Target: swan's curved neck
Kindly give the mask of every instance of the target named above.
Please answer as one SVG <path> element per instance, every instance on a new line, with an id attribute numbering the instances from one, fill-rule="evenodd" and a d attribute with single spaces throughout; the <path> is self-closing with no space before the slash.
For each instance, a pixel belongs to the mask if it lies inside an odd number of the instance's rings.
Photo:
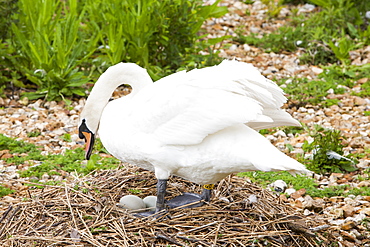
<path id="1" fill-rule="evenodd" d="M 119 63 L 107 69 L 107 71 L 103 73 L 95 84 L 87 100 L 84 108 L 81 114 L 81 121 L 85 118 L 87 127 L 94 133 L 97 131 L 100 120 L 102 113 L 110 98 L 114 90 L 119 86 L 123 84 L 127 84 L 132 87 L 132 91 L 130 95 L 134 95 L 140 91 L 143 88 L 151 84 L 152 84 L 152 80 L 146 70 L 135 64 L 129 63 Z"/>

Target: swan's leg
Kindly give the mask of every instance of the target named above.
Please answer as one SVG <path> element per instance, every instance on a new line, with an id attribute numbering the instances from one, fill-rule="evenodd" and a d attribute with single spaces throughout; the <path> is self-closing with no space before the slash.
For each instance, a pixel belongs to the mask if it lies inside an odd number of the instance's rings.
<path id="1" fill-rule="evenodd" d="M 165 209 L 165 197 L 167 186 L 167 179 L 158 179 L 157 186 L 157 197 L 156 208 L 156 212 L 158 212 L 164 209 Z"/>
<path id="2" fill-rule="evenodd" d="M 209 202 L 211 198 L 211 194 L 213 187 L 214 189 L 214 184 L 207 184 L 203 185 L 203 191 L 201 195 L 202 199 L 207 202 Z"/>
<path id="3" fill-rule="evenodd" d="M 155 218 L 159 218 L 160 217 L 167 212 L 164 210 L 166 209 L 165 198 L 167 186 L 167 179 L 158 179 L 157 182 L 157 195 L 156 210 L 154 211 L 149 211 L 137 213 L 136 212 L 135 216 L 140 217 L 146 217 L 153 216 L 153 214 Z"/>
<path id="4" fill-rule="evenodd" d="M 213 184 L 203 185 L 203 191 L 201 195 L 193 193 L 185 193 L 170 200 L 166 202 L 165 197 L 167 186 L 167 179 L 158 179 L 157 184 L 157 195 L 156 210 L 147 212 L 137 213 L 136 216 L 141 217 L 145 217 L 150 216 L 154 214 L 157 215 L 154 217 L 160 217 L 162 213 L 157 213 L 164 210 L 168 207 L 171 208 L 181 207 L 182 206 L 186 208 L 193 208 L 202 206 L 204 203 L 204 201 L 209 202 L 211 197 L 211 192 L 214 186 Z"/>

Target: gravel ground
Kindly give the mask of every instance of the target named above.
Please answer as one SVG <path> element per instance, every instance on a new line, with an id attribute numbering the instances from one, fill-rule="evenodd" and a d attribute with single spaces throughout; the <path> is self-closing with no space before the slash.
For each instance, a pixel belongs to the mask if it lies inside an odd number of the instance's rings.
<path id="1" fill-rule="evenodd" d="M 77 135 L 78 116 L 84 104 L 84 100 L 74 101 L 71 106 L 67 107 L 63 103 L 20 100 L 16 94 L 14 98 L 0 99 L 0 133 L 27 141 L 43 147 L 43 153 L 62 153 L 66 149 L 72 149 L 83 146 Z M 311 128 L 316 124 L 331 128 L 339 129 L 346 138 L 345 153 L 362 153 L 370 149 L 370 116 L 365 116 L 364 111 L 370 111 L 370 99 L 350 95 L 351 90 L 357 90 L 359 84 L 369 79 L 365 78 L 354 87 L 342 95 L 330 94 L 329 97 L 340 99 L 342 103 L 326 108 L 310 105 L 299 106 L 291 101 L 287 106 L 287 110 L 297 119 Z M 312 198 L 303 191 L 292 192 L 290 199 L 282 198 L 285 203 L 290 205 L 296 210 L 306 215 L 319 214 L 323 216 L 332 229 L 336 229 L 337 236 L 343 246 L 370 246 L 369 225 L 363 224 L 364 220 L 370 216 L 370 196 L 354 196 L 326 198 Z M 258 48 L 246 45 L 242 45 L 229 41 L 225 41 L 222 47 L 219 47 L 221 56 L 227 58 L 233 58 L 254 64 L 266 77 L 273 79 L 287 78 L 295 76 L 315 79 L 322 71 L 318 66 L 299 65 L 299 58 L 300 52 L 279 54 L 265 52 Z M 257 33 L 261 35 L 272 31 L 284 24 L 284 17 L 289 16 L 290 10 L 284 8 L 281 12 L 281 16 L 275 20 L 267 20 L 266 15 L 266 8 L 261 2 L 257 1 L 252 5 L 246 5 L 239 1 L 228 0 L 223 3 L 230 7 L 230 13 L 224 17 L 207 21 L 205 26 L 210 38 L 226 34 L 235 35 L 235 30 L 243 24 L 245 33 Z M 357 176 L 368 177 L 363 171 L 370 167 L 370 154 L 368 154 L 357 163 L 358 171 L 350 174 L 330 174 L 326 176 L 315 175 L 315 179 L 322 187 L 342 184 L 347 184 L 353 187 L 370 187 L 369 180 L 359 181 Z M 25 186 L 19 182 L 18 170 L 27 169 L 28 164 L 22 164 L 17 167 L 0 160 L 0 182 L 17 191 L 26 190 Z M 277 147 L 286 152 L 286 144 L 292 144 L 295 153 L 304 152 L 301 148 L 304 141 L 310 139 L 309 133 L 305 133 L 295 136 L 278 132 L 267 136 Z M 361 51 L 354 51 L 351 55 L 353 64 L 359 64 L 368 63 L 370 58 L 370 46 Z M 22 199 L 15 193 L 0 199 L 1 211 L 5 211 L 8 205 L 17 203 Z M 299 7 L 301 12 L 316 11 L 309 5 Z M 68 142 L 60 138 L 66 133 L 70 134 L 72 141 Z M 0 158 L 5 158 L 12 154 L 0 149 Z M 38 131 L 42 134 L 36 137 L 28 137 L 26 134 Z M 246 10 L 250 11 L 250 15 L 245 14 Z M 121 95 L 122 91 L 116 94 Z"/>

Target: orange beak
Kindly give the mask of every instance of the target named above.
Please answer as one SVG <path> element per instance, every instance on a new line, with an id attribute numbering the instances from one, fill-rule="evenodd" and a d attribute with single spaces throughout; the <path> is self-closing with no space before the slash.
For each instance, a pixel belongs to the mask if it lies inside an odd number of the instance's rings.
<path id="1" fill-rule="evenodd" d="M 90 157 L 92 152 L 95 139 L 94 134 L 90 132 L 82 132 L 83 135 L 86 143 L 85 148 L 85 157 L 88 161 Z"/>

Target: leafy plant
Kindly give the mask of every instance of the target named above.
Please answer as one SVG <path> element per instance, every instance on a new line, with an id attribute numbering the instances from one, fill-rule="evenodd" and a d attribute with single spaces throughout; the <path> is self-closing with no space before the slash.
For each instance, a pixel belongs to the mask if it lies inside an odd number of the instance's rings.
<path id="1" fill-rule="evenodd" d="M 16 10 L 17 12 L 17 4 L 16 6 L 17 0 L 0 0 L 0 40 L 6 40 L 9 36 L 9 27 L 12 20 L 11 18 L 12 12 L 13 14 Z"/>
<path id="2" fill-rule="evenodd" d="M 328 43 L 329 46 L 334 53 L 337 59 L 341 61 L 343 65 L 346 65 L 350 63 L 349 56 L 349 52 L 352 50 L 354 50 L 355 46 L 353 42 L 349 38 L 345 37 L 338 39 L 337 43 L 334 43 L 330 41 Z"/>
<path id="3" fill-rule="evenodd" d="M 185 56 L 197 52 L 196 43 L 199 38 L 198 33 L 203 23 L 207 18 L 216 16 L 217 17 L 224 15 L 227 11 L 227 7 L 218 7 L 219 0 L 213 4 L 208 6 L 204 6 L 202 1 L 196 0 L 191 1 L 179 0 L 174 1 L 164 0 L 166 1 L 142 0 L 138 1 L 128 0 L 123 1 L 117 0 L 110 1 L 110 5 L 101 0 L 97 1 L 87 0 L 88 25 L 95 23 L 101 31 L 100 39 L 103 44 L 101 52 L 107 56 L 109 64 L 113 64 L 123 61 L 128 61 L 135 62 L 147 69 L 154 79 L 158 79 L 181 66 Z"/>
<path id="4" fill-rule="evenodd" d="M 3 12 L 13 14 L 1 23 L 9 23 L 8 39 L 0 41 L 0 92 L 7 86 L 11 85 L 17 87 L 26 88 L 25 96 L 31 99 L 43 98 L 47 100 L 63 100 L 69 103 L 72 96 L 85 96 L 84 84 L 105 70 L 108 66 L 120 62 L 133 62 L 145 67 L 155 80 L 175 71 L 181 67 L 187 68 L 190 57 L 210 61 L 217 56 L 204 56 L 199 54 L 205 42 L 199 40 L 202 23 L 208 18 L 221 16 L 227 12 L 227 8 L 218 6 L 219 0 L 210 5 L 204 5 L 202 0 L 187 1 L 183 0 L 167 0 L 163 1 L 147 0 L 136 1 L 132 0 L 113 0 L 108 3 L 102 0 L 93 1 L 87 0 L 79 1 L 75 0 L 61 1 L 56 0 L 44 1 L 18 0 L 17 5 L 18 11 L 9 11 L 12 6 L 4 7 Z"/>
<path id="5" fill-rule="evenodd" d="M 336 82 L 339 84 L 344 85 L 350 87 L 354 86 L 356 81 L 360 79 L 369 77 L 370 75 L 370 64 L 366 64 L 362 65 L 358 65 L 338 66 L 334 65 L 328 66 L 323 66 L 324 70 L 318 77 L 323 79 L 328 82 Z"/>
<path id="6" fill-rule="evenodd" d="M 9 150 L 9 152 L 13 154 L 15 153 L 20 154 L 24 154 L 33 155 L 38 154 L 42 151 L 36 146 L 32 144 L 19 140 L 15 140 L 6 136 L 2 134 L 0 134 L 0 150 Z"/>
<path id="7" fill-rule="evenodd" d="M 11 43 L 15 47 L 18 60 L 14 65 L 18 71 L 30 81 L 36 85 L 37 91 L 34 93 L 28 93 L 24 95 L 31 99 L 42 98 L 49 100 L 66 100 L 65 96 L 80 95 L 85 95 L 84 90 L 81 86 L 88 81 L 78 67 L 94 53 L 98 36 L 92 32 L 89 36 L 81 32 L 82 24 L 82 20 L 85 14 L 84 10 L 79 8 L 76 0 L 62 1 L 53 0 L 49 1 L 35 0 L 37 1 L 25 0 L 18 0 L 19 13 L 15 14 L 13 18 L 18 20 L 17 24 L 13 22 L 11 27 L 14 34 L 14 38 Z"/>
<path id="8" fill-rule="evenodd" d="M 348 157 L 344 156 L 342 140 L 344 139 L 339 130 L 330 129 L 326 129 L 320 126 L 316 125 L 314 131 L 310 135 L 314 138 L 314 142 L 308 143 L 306 140 L 301 148 L 307 153 L 312 153 L 312 159 L 303 161 L 308 169 L 317 173 L 347 172 L 356 171 L 355 162 Z"/>
<path id="9" fill-rule="evenodd" d="M 272 0 L 261 0 L 261 2 L 267 6 L 267 13 L 270 18 L 273 18 L 278 16 L 281 10 L 284 6 L 282 5 L 284 1 L 285 0 L 276 0 L 278 1 Z"/>
<path id="10" fill-rule="evenodd" d="M 41 135 L 41 132 L 39 130 L 35 130 L 33 131 L 32 131 L 28 133 L 27 134 L 28 137 L 36 137 Z"/>
<path id="11" fill-rule="evenodd" d="M 60 137 L 61 139 L 67 142 L 71 142 L 72 141 L 71 136 L 69 133 L 64 133 L 66 134 L 62 134 L 64 135 Z"/>

